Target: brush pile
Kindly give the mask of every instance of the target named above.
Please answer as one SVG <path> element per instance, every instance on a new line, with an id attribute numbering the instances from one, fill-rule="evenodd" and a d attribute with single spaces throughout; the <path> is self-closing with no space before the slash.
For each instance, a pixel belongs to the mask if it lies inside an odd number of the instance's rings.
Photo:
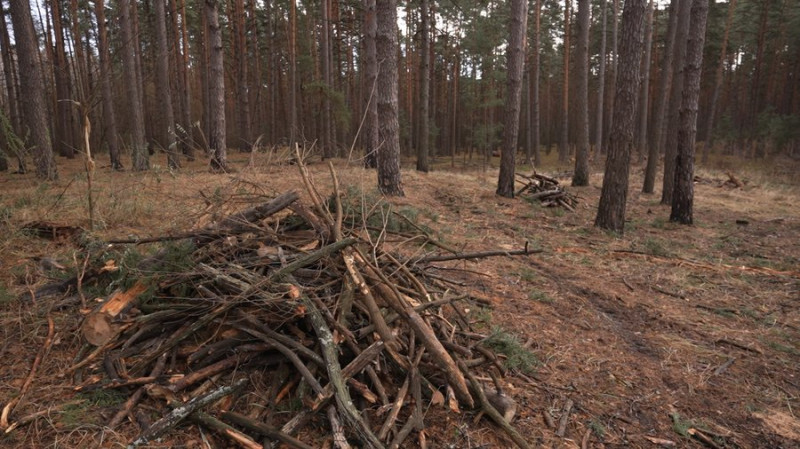
<path id="1" fill-rule="evenodd" d="M 574 211 L 578 202 L 576 196 L 566 191 L 557 179 L 536 173 L 531 176 L 517 173 L 517 181 L 524 185 L 516 191 L 515 195 L 519 196 L 524 193 L 529 201 L 539 200 L 544 207 L 562 207 L 570 211 Z"/>
<path id="2" fill-rule="evenodd" d="M 304 175 L 311 204 L 302 203 L 294 190 L 191 232 L 146 241 L 175 240 L 153 255 L 134 264 L 107 260 L 91 273 L 113 272 L 120 289 L 85 318 L 81 331 L 88 344 L 65 374 L 80 377 L 79 392 L 110 388 L 128 397 L 109 420 L 112 428 L 129 419 L 142 430 L 129 447 L 136 447 L 165 436 L 183 422 L 194 422 L 246 448 L 279 442 L 294 448 L 327 446 L 400 447 L 412 436 L 421 447 L 426 447 L 424 416 L 429 406 L 458 411 L 460 407 L 477 408 L 497 423 L 519 447 L 529 447 L 509 423 L 515 413 L 515 402 L 504 395 L 494 372 L 504 373 L 502 359 L 486 343 L 487 336 L 474 331 L 468 312 L 481 298 L 453 288 L 461 284 L 430 272 L 431 265 L 450 260 L 533 253 L 529 250 L 432 254 L 429 248 L 445 246 L 424 233 L 410 237 L 420 251 L 404 256 L 389 242 L 399 235 L 386 230 L 370 230 L 363 215 L 355 218 L 344 211 L 333 171 L 334 194 L 325 201 Z M 482 371 L 493 377 L 495 382 L 480 383 L 473 374 Z"/>

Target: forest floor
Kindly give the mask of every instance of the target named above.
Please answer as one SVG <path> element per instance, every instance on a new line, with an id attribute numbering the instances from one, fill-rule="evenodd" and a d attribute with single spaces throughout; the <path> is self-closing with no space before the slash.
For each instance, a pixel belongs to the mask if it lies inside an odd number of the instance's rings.
<path id="1" fill-rule="evenodd" d="M 525 257 L 500 257 L 452 265 L 469 270 L 467 287 L 493 299 L 493 307 L 472 312 L 475 320 L 518 337 L 536 357 L 536 367 L 525 375 L 508 377 L 508 391 L 520 405 L 514 424 L 537 447 L 710 447 L 767 448 L 800 448 L 800 176 L 800 165 L 785 160 L 743 167 L 735 161 L 720 160 L 697 171 L 704 181 L 695 185 L 695 225 L 685 226 L 669 223 L 669 208 L 659 204 L 659 195 L 640 195 L 642 167 L 634 167 L 624 237 L 593 228 L 603 174 L 597 166 L 589 187 L 566 188 L 581 199 L 574 213 L 519 199 L 503 199 L 494 194 L 497 171 L 445 160 L 432 173 L 402 172 L 406 197 L 388 200 L 437 232 L 443 241 L 473 251 L 522 248 L 526 241 L 543 252 Z M 41 239 L 19 231 L 21 224 L 40 219 L 87 228 L 86 180 L 81 161 L 60 161 L 61 181 L 41 184 L 30 175 L 0 174 L 0 361 L 0 405 L 18 393 L 46 336 L 48 313 L 55 322 L 55 335 L 29 390 L 11 420 L 75 399 L 73 379 L 58 375 L 71 365 L 82 340 L 77 330 L 81 315 L 78 306 L 51 311 L 59 297 L 33 304 L 19 296 L 48 280 L 36 257 L 51 257 L 74 272 L 84 254 L 73 244 Z M 183 231 L 245 206 L 255 193 L 270 197 L 300 185 L 297 168 L 259 154 L 248 169 L 248 155 L 232 154 L 236 174 L 210 175 L 202 162 L 195 162 L 173 175 L 163 165 L 145 173 L 116 173 L 99 166 L 95 178 L 96 236 L 103 239 L 154 236 Z M 103 427 L 120 398 L 94 396 L 80 405 L 60 409 L 0 437 L 1 447 L 124 447 L 138 431 L 130 422 L 113 431 Z M 452 413 L 432 407 L 427 413 L 441 415 L 427 431 L 429 447 L 475 448 L 511 446 L 486 419 L 474 424 L 473 412 Z M 375 174 L 337 159 L 335 163 L 342 185 L 376 199 Z M 195 427 L 157 447 L 205 447 Z M 557 423 L 568 398 L 575 403 L 563 439 L 542 418 L 548 413 Z M 317 161 L 309 167 L 321 192 L 331 192 L 327 166 Z M 747 183 L 744 188 L 720 187 L 729 169 Z M 687 435 L 690 428 L 701 429 L 714 440 L 705 444 Z M 557 177 L 565 168 L 549 162 L 540 171 Z"/>

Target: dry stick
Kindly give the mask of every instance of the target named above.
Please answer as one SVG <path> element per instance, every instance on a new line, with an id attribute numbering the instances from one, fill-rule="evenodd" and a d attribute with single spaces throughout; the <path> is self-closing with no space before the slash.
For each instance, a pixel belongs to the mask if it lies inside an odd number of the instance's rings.
<path id="1" fill-rule="evenodd" d="M 333 438 L 333 446 L 340 449 L 351 449 L 344 434 L 344 429 L 339 418 L 335 407 L 331 405 L 327 410 L 327 415 L 331 425 L 331 431 Z"/>
<path id="2" fill-rule="evenodd" d="M 396 312 L 406 320 L 415 333 L 417 337 L 424 345 L 444 373 L 447 380 L 453 389 L 459 401 L 471 408 L 475 403 L 469 392 L 464 377 L 453 359 L 440 342 L 431 328 L 414 309 L 407 305 L 399 292 L 380 270 L 368 263 L 364 255 L 356 247 L 359 257 L 359 262 L 363 264 L 370 273 L 381 278 L 383 283 L 376 285 L 384 298 Z"/>
<path id="3" fill-rule="evenodd" d="M 713 449 L 722 449 L 722 447 L 715 442 L 712 438 L 705 434 L 701 431 L 695 428 L 691 428 L 687 430 L 688 434 Z"/>
<path id="4" fill-rule="evenodd" d="M 412 261 L 417 264 L 421 263 L 438 262 L 456 260 L 465 260 L 499 256 L 510 256 L 535 254 L 544 252 L 544 250 L 530 250 L 528 247 L 528 243 L 527 241 L 523 250 L 503 251 L 490 251 L 470 253 L 464 253 L 452 255 L 443 255 L 423 257 Z"/>
<path id="5" fill-rule="evenodd" d="M 119 425 L 124 419 L 124 418 L 130 414 L 132 410 L 141 399 L 147 389 L 143 385 L 132 395 L 128 398 L 120 410 L 117 412 L 109 423 L 108 427 L 113 429 Z M 166 365 L 167 357 L 166 351 L 158 360 L 151 372 L 151 377 L 157 377 L 162 373 Z"/>
<path id="6" fill-rule="evenodd" d="M 238 328 L 254 336 L 263 340 L 272 346 L 290 360 L 290 361 L 300 373 L 312 389 L 317 395 L 323 395 L 323 389 L 316 378 L 292 349 L 269 337 L 257 331 L 244 327 L 240 327 Z"/>
<path id="7" fill-rule="evenodd" d="M 84 403 L 86 400 L 73 400 L 61 404 L 55 405 L 31 414 L 20 418 L 5 429 L 4 433 L 8 434 L 20 427 L 30 423 L 41 417 L 46 416 L 54 412 L 58 412 L 67 407 Z"/>
<path id="8" fill-rule="evenodd" d="M 255 441 L 249 436 L 224 423 L 216 418 L 206 413 L 200 411 L 196 411 L 190 415 L 189 419 L 194 422 L 202 425 L 228 438 L 246 449 L 263 449 L 263 446 Z"/>
<path id="9" fill-rule="evenodd" d="M 4 407 L 0 416 L 0 429 L 9 429 L 9 416 L 20 403 L 30 387 L 43 358 L 50 348 L 54 334 L 54 322 L 48 313 L 47 319 L 48 323 L 48 333 L 44 343 L 37 354 L 31 367 L 31 369 L 18 395 L 14 398 Z"/>
<path id="10" fill-rule="evenodd" d="M 244 320 L 251 325 L 257 328 L 259 335 L 254 334 L 254 329 L 241 329 L 246 332 L 268 343 L 276 341 L 292 349 L 311 360 L 321 367 L 324 366 L 324 360 L 319 355 L 296 340 L 274 331 L 270 327 L 263 323 L 253 316 L 242 310 L 237 310 L 238 317 Z"/>
<path id="11" fill-rule="evenodd" d="M 389 342 L 394 341 L 394 336 L 389 328 L 375 299 L 360 272 L 356 269 L 354 261 L 354 255 L 351 248 L 343 252 L 343 259 L 348 272 L 357 287 L 361 293 L 368 311 L 370 318 L 373 327 L 384 341 Z"/>
<path id="12" fill-rule="evenodd" d="M 397 434 L 388 449 L 398 449 L 408 437 L 413 429 L 421 433 L 424 429 L 423 421 L 422 408 L 421 390 L 420 373 L 418 369 L 419 363 L 426 348 L 423 347 L 418 349 L 418 352 L 415 357 L 409 374 L 411 394 L 414 401 L 414 408 L 411 415 L 405 424 Z"/>
<path id="13" fill-rule="evenodd" d="M 567 399 L 561 416 L 559 422 L 558 431 L 557 429 L 556 435 L 560 437 L 564 437 L 566 430 L 570 413 L 574 404 L 573 400 Z"/>
<path id="14" fill-rule="evenodd" d="M 481 385 L 478 381 L 471 373 L 461 360 L 458 365 L 465 374 L 471 385 L 473 391 L 477 396 L 483 412 L 487 415 L 505 431 L 516 445 L 523 449 L 532 448 L 519 433 L 491 404 L 487 399 L 484 393 Z"/>
<path id="15" fill-rule="evenodd" d="M 393 402 L 391 410 L 380 430 L 378 436 L 381 440 L 385 439 L 394 424 L 405 401 L 405 397 L 408 391 L 410 383 L 410 378 L 407 376 L 397 394 L 394 402 Z"/>
<path id="16" fill-rule="evenodd" d="M 332 162 L 330 160 L 328 163 L 333 183 L 335 205 L 336 207 L 336 216 L 332 232 L 334 240 L 339 240 L 342 236 L 342 229 L 343 213 L 340 195 L 338 179 Z"/>
<path id="17" fill-rule="evenodd" d="M 322 349 L 323 356 L 326 362 L 329 380 L 334 387 L 337 406 L 348 424 L 357 431 L 367 445 L 376 448 L 383 448 L 382 444 L 362 419 L 354 405 L 344 380 L 338 358 L 337 350 L 333 340 L 333 335 L 328 327 L 322 314 L 311 299 L 304 295 L 300 295 L 307 310 L 308 316 L 315 331 Z"/>
<path id="18" fill-rule="evenodd" d="M 589 448 L 589 444 L 591 433 L 591 429 L 586 429 L 586 430 L 582 438 L 581 445 L 581 449 L 587 449 Z"/>
<path id="19" fill-rule="evenodd" d="M 168 387 L 171 391 L 176 392 L 180 391 L 193 384 L 245 362 L 254 357 L 256 353 L 251 352 L 244 354 L 237 354 L 193 372 L 179 379 Z"/>
<path id="20" fill-rule="evenodd" d="M 205 395 L 194 398 L 188 402 L 174 409 L 168 414 L 156 422 L 136 439 L 128 445 L 128 449 L 132 449 L 138 447 L 156 439 L 179 424 L 191 414 L 199 409 L 235 392 L 246 384 L 247 379 L 240 379 L 232 385 L 220 387 Z"/>
<path id="21" fill-rule="evenodd" d="M 249 431 L 255 432 L 272 439 L 298 449 L 312 449 L 314 448 L 287 434 L 260 422 L 255 421 L 243 415 L 233 412 L 223 412 L 222 418 L 246 429 Z"/>
<path id="22" fill-rule="evenodd" d="M 329 225 L 333 225 L 333 220 L 328 210 L 323 207 L 321 198 L 317 191 L 314 187 L 309 178 L 307 170 L 299 151 L 299 146 L 295 143 L 295 150 L 297 158 L 297 164 L 305 187 L 314 205 L 321 217 L 327 221 Z"/>

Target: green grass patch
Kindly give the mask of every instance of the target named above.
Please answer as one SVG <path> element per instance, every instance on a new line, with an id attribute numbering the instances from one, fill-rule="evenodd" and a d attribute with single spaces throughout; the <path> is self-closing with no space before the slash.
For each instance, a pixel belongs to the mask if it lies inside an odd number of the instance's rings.
<path id="1" fill-rule="evenodd" d="M 556 302 L 553 298 L 546 293 L 540 290 L 533 289 L 529 291 L 528 298 L 532 300 L 548 304 Z"/>
<path id="2" fill-rule="evenodd" d="M 504 365 L 508 370 L 517 371 L 527 374 L 531 373 L 535 368 L 541 364 L 536 355 L 524 347 L 524 346 L 517 336 L 502 329 L 496 327 L 485 341 L 484 344 L 498 354 L 505 355 Z"/>

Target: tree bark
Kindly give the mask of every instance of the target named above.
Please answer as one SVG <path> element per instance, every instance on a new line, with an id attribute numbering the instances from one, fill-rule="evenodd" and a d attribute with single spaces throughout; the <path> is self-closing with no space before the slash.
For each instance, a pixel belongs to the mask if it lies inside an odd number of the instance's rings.
<path id="1" fill-rule="evenodd" d="M 56 115 L 55 126 L 55 148 L 62 157 L 75 158 L 75 140 L 73 134 L 73 109 L 71 89 L 70 69 L 66 54 L 63 25 L 62 21 L 61 0 L 50 0 L 51 11 L 55 41 L 55 48 L 53 66 L 55 82 L 55 111 Z"/>
<path id="2" fill-rule="evenodd" d="M 536 0 L 535 7 L 535 28 L 534 35 L 532 68 L 533 72 L 532 91 L 533 95 L 532 106 L 532 135 L 533 159 L 536 164 L 541 164 L 542 160 L 541 155 L 540 143 L 541 139 L 540 112 L 540 79 L 541 65 L 540 61 L 541 21 L 541 0 Z"/>
<path id="3" fill-rule="evenodd" d="M 33 24 L 29 1 L 14 1 L 9 4 L 13 27 L 20 73 L 25 75 L 20 77 L 20 91 L 26 93 L 20 97 L 21 112 L 28 129 L 24 130 L 29 136 L 29 142 L 33 149 L 37 177 L 46 180 L 56 180 L 58 176 L 49 135 L 49 126 L 46 113 L 45 86 L 42 76 L 42 68 L 39 61 L 38 44 Z"/>
<path id="4" fill-rule="evenodd" d="M 722 44 L 721 43 L 720 58 L 716 70 L 714 85 L 708 112 L 702 157 L 702 162 L 707 163 L 708 157 L 713 145 L 713 129 L 718 100 L 721 88 L 724 68 L 727 55 L 727 48 L 733 16 L 736 6 L 736 0 L 730 0 L 728 7 L 728 11 Z"/>
<path id="5" fill-rule="evenodd" d="M 383 194 L 391 196 L 405 196 L 401 182 L 400 163 L 400 157 L 398 104 L 397 33 L 397 15 L 396 0 L 382 0 L 377 3 L 377 18 L 376 51 L 377 57 L 380 62 L 377 81 L 377 103 L 379 127 L 379 140 L 381 144 L 378 153 L 378 188 Z"/>
<path id="6" fill-rule="evenodd" d="M 421 59 L 420 116 L 420 132 L 418 148 L 416 170 L 428 173 L 429 169 L 428 157 L 429 155 L 429 129 L 430 125 L 429 121 L 430 87 L 430 31 L 429 33 L 430 15 L 429 0 L 422 0 L 421 11 L 421 34 L 422 32 Z"/>
<path id="7" fill-rule="evenodd" d="M 297 12 L 296 9 L 296 0 L 289 0 L 290 17 L 289 24 L 290 28 L 289 33 L 289 97 L 289 134 L 290 152 L 297 143 L 297 132 L 298 128 L 297 123 L 298 119 L 297 108 L 297 80 L 296 57 Z"/>
<path id="8" fill-rule="evenodd" d="M 517 147 L 522 87 L 522 78 L 524 66 L 527 29 L 527 0 L 512 0 L 511 5 L 510 32 L 509 45 L 507 51 L 507 88 L 506 92 L 504 138 L 501 156 L 500 170 L 496 195 L 513 198 L 515 191 L 515 158 Z"/>
<path id="9" fill-rule="evenodd" d="M 689 225 L 693 223 L 693 188 L 696 127 L 701 76 L 708 9 L 708 0 L 694 0 L 691 9 L 691 22 L 686 54 L 686 63 L 684 71 L 684 85 L 680 115 L 680 127 L 678 131 L 678 140 L 674 190 L 672 198 L 670 221 Z"/>
<path id="10" fill-rule="evenodd" d="M 332 158 L 335 154 L 332 142 L 332 124 L 330 94 L 333 89 L 331 81 L 331 65 L 330 56 L 331 52 L 330 35 L 330 0 L 322 0 L 320 4 L 321 10 L 321 32 L 320 47 L 322 75 L 324 87 L 322 94 L 322 137 L 321 142 L 323 159 Z"/>
<path id="11" fill-rule="evenodd" d="M 672 82 L 672 68 L 678 18 L 681 0 L 671 0 L 667 32 L 658 91 L 659 96 L 653 121 L 653 137 L 649 148 L 642 192 L 648 194 L 653 194 L 658 165 L 659 157 L 663 152 L 665 132 L 664 126 Z"/>
<path id="12" fill-rule="evenodd" d="M 169 47 L 167 43 L 166 14 L 166 0 L 154 0 L 155 14 L 155 27 L 157 46 L 156 80 L 157 94 L 160 101 L 160 108 L 163 120 L 160 124 L 157 135 L 159 142 L 167 153 L 168 166 L 173 169 L 181 168 L 177 150 L 175 124 L 169 76 Z"/>
<path id="13" fill-rule="evenodd" d="M 237 87 L 239 122 L 239 148 L 245 151 L 250 151 L 252 146 L 251 125 L 251 115 L 249 97 L 249 82 L 248 69 L 249 59 L 246 36 L 245 19 L 246 14 L 243 0 L 234 0 L 234 4 L 236 28 L 237 76 Z"/>
<path id="14" fill-rule="evenodd" d="M 602 25 L 601 36 L 601 44 L 598 73 L 598 84 L 595 133 L 595 158 L 602 152 L 603 141 L 604 111 L 605 79 L 607 52 L 606 50 L 607 36 L 607 0 L 601 0 L 601 21 Z"/>
<path id="15" fill-rule="evenodd" d="M 120 149 L 112 89 L 110 79 L 112 70 L 109 51 L 109 47 L 105 14 L 105 4 L 104 0 L 95 0 L 95 13 L 98 24 L 98 48 L 100 63 L 99 81 L 100 85 L 103 108 L 103 120 L 105 128 L 105 134 L 110 156 L 111 167 L 115 170 L 122 170 L 123 166 L 120 154 Z"/>
<path id="16" fill-rule="evenodd" d="M 211 156 L 211 170 L 215 172 L 227 172 L 229 168 L 227 162 L 225 99 L 225 91 L 222 35 L 219 21 L 218 0 L 205 0 L 205 10 L 208 38 L 209 63 L 208 72 L 210 120 L 209 144 Z"/>
<path id="17" fill-rule="evenodd" d="M 1 1 L 0 3 L 0 35 L 0 45 L 2 48 L 3 71 L 8 98 L 8 105 L 10 125 L 15 134 L 22 135 L 21 128 L 19 97 L 17 62 L 11 50 L 11 41 L 6 22 L 6 14 Z M 27 173 L 24 154 L 16 154 L 18 162 L 18 173 Z"/>
<path id="18" fill-rule="evenodd" d="M 132 153 L 132 164 L 135 171 L 149 170 L 149 154 L 145 143 L 144 114 L 141 98 L 137 73 L 136 54 L 135 48 L 138 44 L 138 40 L 133 33 L 130 0 L 120 0 L 119 5 L 121 38 L 122 38 L 121 46 L 123 69 L 129 108 L 131 132 L 130 144 Z"/>
<path id="19" fill-rule="evenodd" d="M 588 75 L 590 11 L 591 7 L 590 0 L 578 0 L 578 36 L 576 62 L 577 82 L 577 106 L 578 118 L 577 147 L 575 169 L 572 181 L 572 186 L 585 186 L 589 184 L 589 121 L 588 98 Z"/>
<path id="20" fill-rule="evenodd" d="M 672 67 L 673 71 L 672 88 L 670 94 L 668 125 L 666 131 L 666 143 L 664 159 L 664 171 L 661 204 L 671 205 L 674 187 L 676 155 L 677 153 L 677 133 L 680 122 L 680 111 L 684 82 L 684 68 L 686 60 L 686 47 L 689 25 L 691 18 L 690 13 L 692 0 L 681 0 L 676 31 L 675 55 Z"/>
<path id="21" fill-rule="evenodd" d="M 562 121 L 561 140 L 558 161 L 562 163 L 568 161 L 569 151 L 569 66 L 570 44 L 570 5 L 572 0 L 566 0 L 565 5 L 564 22 L 563 55 L 562 113 Z"/>
<path id="22" fill-rule="evenodd" d="M 639 104 L 639 128 L 637 149 L 639 154 L 640 161 L 644 159 L 647 148 L 649 101 L 649 88 L 653 27 L 653 16 L 654 0 L 650 0 L 645 23 L 646 28 L 645 47 L 645 53 L 643 62 L 642 73 L 641 90 Z"/>
<path id="23" fill-rule="evenodd" d="M 364 147 L 365 155 L 364 164 L 365 168 L 377 168 L 377 153 L 379 146 L 379 129 L 377 102 L 377 82 L 378 66 L 376 52 L 376 34 L 377 30 L 376 5 L 376 0 L 365 0 L 364 22 L 365 58 L 365 80 L 364 90 L 367 100 L 364 128 Z"/>
<path id="24" fill-rule="evenodd" d="M 633 134 L 637 102 L 641 54 L 643 44 L 644 18 L 647 0 L 625 0 L 622 22 L 622 35 L 618 68 L 618 74 L 615 85 L 615 103 L 612 120 L 612 128 L 609 138 L 608 153 L 604 178 L 595 226 L 622 234 L 624 229 L 629 173 L 630 157 L 633 146 Z"/>

